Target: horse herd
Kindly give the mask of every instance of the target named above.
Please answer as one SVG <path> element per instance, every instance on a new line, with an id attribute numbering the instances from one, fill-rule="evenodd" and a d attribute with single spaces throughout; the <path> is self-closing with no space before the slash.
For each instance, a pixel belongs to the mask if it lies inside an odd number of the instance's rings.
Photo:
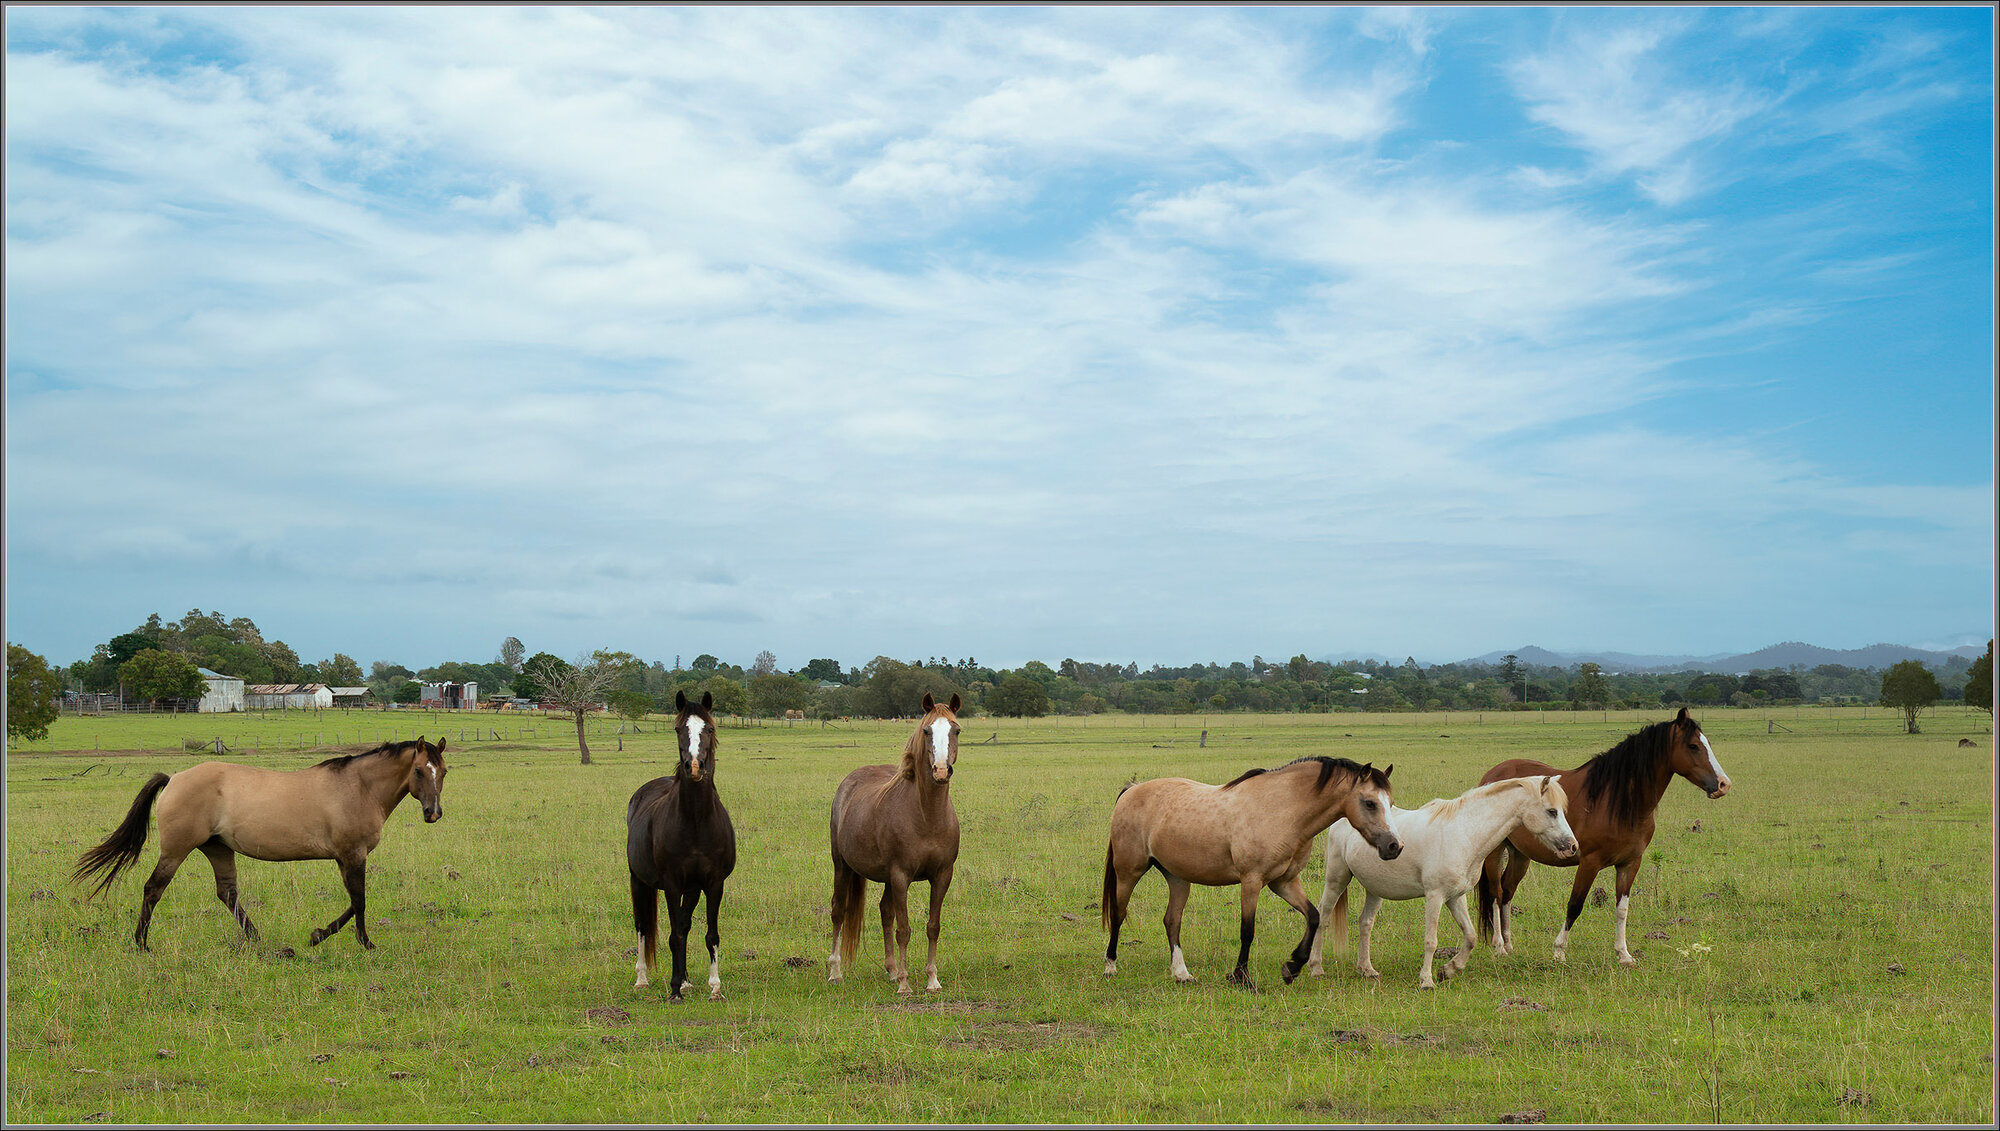
<path id="1" fill-rule="evenodd" d="M 1116 974 L 1118 944 L 1132 890 L 1148 870 L 1159 870 L 1169 888 L 1165 921 L 1171 977 L 1192 982 L 1180 945 L 1180 922 L 1192 885 L 1241 885 L 1240 950 L 1228 980 L 1249 987 L 1256 903 L 1267 886 L 1303 915 L 1307 931 L 1281 968 L 1284 981 L 1323 973 L 1323 918 L 1344 952 L 1349 883 L 1364 889 L 1356 966 L 1371 978 L 1370 933 L 1383 901 L 1424 899 L 1425 929 L 1420 988 L 1432 988 L 1440 913 L 1448 906 L 1466 942 L 1441 973 L 1446 978 L 1463 971 L 1476 942 L 1467 896 L 1477 889 L 1479 923 L 1497 955 L 1513 949 L 1512 896 L 1531 862 L 1576 869 L 1564 925 L 1553 946 L 1558 960 L 1599 871 L 1616 869 L 1615 953 L 1621 964 L 1635 964 L 1625 940 L 1631 888 L 1654 830 L 1654 811 L 1676 775 L 1717 799 L 1731 786 L 1701 728 L 1683 709 L 1568 771 L 1523 758 L 1501 762 L 1465 793 L 1411 810 L 1393 806 L 1390 773 L 1340 757 L 1307 756 L 1275 769 L 1254 769 L 1221 786 L 1172 777 L 1127 784 L 1113 806 L 1100 909 L 1108 936 L 1104 974 Z M 187 854 L 199 848 L 213 866 L 217 893 L 247 940 L 258 937 L 236 891 L 236 852 L 264 860 L 334 859 L 349 895 L 349 907 L 308 939 L 315 946 L 352 919 L 361 946 L 373 949 L 366 930 L 366 859 L 402 798 L 416 796 L 427 823 L 441 818 L 445 744 L 419 737 L 290 772 L 216 761 L 149 778 L 111 836 L 81 855 L 72 880 L 96 877 L 99 894 L 140 856 L 156 801 L 161 831 L 160 860 L 146 881 L 134 941 L 144 951 L 153 908 Z M 943 907 L 961 842 L 950 786 L 959 750 L 958 695 L 941 705 L 928 695 L 899 765 L 869 765 L 849 772 L 833 795 L 828 826 L 833 882 L 828 980 L 837 983 L 856 959 L 868 882 L 880 883 L 885 971 L 899 993 L 910 994 L 908 889 L 916 881 L 930 884 L 925 990 L 939 990 L 937 957 Z M 711 695 L 676 698 L 678 760 L 674 773 L 642 784 L 627 804 L 627 858 L 637 950 L 635 989 L 657 970 L 658 897 L 666 895 L 671 957 L 669 1001 L 689 990 L 686 946 L 698 900 L 706 899 L 709 998 L 721 1000 L 719 907 L 737 856 L 734 829 L 714 784 L 718 734 Z M 1298 878 L 1321 831 L 1327 831 L 1325 884 L 1315 906 Z"/>

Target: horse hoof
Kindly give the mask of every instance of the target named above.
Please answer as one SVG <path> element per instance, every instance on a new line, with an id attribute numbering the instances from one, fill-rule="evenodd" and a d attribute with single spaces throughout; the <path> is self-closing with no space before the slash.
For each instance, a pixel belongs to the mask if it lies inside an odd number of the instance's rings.
<path id="1" fill-rule="evenodd" d="M 1367 978 L 1380 978 L 1380 971 L 1370 968 L 1359 970 Z"/>
<path id="2" fill-rule="evenodd" d="M 1635 967 L 1639 964 L 1637 958 L 1628 956 L 1618 958 L 1619 965 L 1626 967 Z"/>
<path id="3" fill-rule="evenodd" d="M 1434 981 L 1420 980 L 1417 987 L 1421 990 L 1432 990 L 1436 988 L 1436 984 Z"/>
<path id="4" fill-rule="evenodd" d="M 308 946 L 315 946 L 322 942 L 326 936 L 323 931 L 316 929 L 309 935 Z"/>
<path id="5" fill-rule="evenodd" d="M 1115 962 L 1107 962 L 1103 974 L 1108 977 L 1117 974 L 1117 966 Z"/>
<path id="6" fill-rule="evenodd" d="M 709 1000 L 714 1002 L 727 1000 L 726 996 L 719 987 L 711 990 L 709 996 Z"/>
<path id="7" fill-rule="evenodd" d="M 896 988 L 897 995 L 911 995 L 913 992 L 911 987 L 906 983 L 899 983 Z"/>
<path id="8" fill-rule="evenodd" d="M 1311 977 L 1321 977 L 1324 975 L 1323 966 L 1319 965 L 1309 966 L 1306 972 Z"/>
<path id="9" fill-rule="evenodd" d="M 1296 978 L 1299 972 L 1299 968 L 1287 962 L 1281 969 L 1281 976 L 1284 984 L 1290 985 Z"/>
<path id="10" fill-rule="evenodd" d="M 828 975 L 827 980 L 829 984 L 837 984 L 843 982 L 843 976 L 838 972 L 833 972 Z"/>
<path id="11" fill-rule="evenodd" d="M 680 991 L 675 991 L 668 996 L 667 1000 L 669 1004 L 684 1004 L 684 999 Z"/>

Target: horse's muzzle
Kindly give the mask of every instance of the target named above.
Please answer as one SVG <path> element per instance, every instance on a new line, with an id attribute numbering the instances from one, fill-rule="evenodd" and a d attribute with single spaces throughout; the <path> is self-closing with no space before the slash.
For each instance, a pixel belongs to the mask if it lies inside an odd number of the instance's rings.
<path id="1" fill-rule="evenodd" d="M 423 807 L 424 821 L 427 823 L 433 823 L 442 818 L 443 814 L 441 803 L 436 805 L 427 805 Z"/>
<path id="2" fill-rule="evenodd" d="M 1558 858 L 1566 859 L 1577 855 L 1578 847 L 1575 839 L 1567 839 L 1552 846 L 1552 850 Z"/>
<path id="3" fill-rule="evenodd" d="M 1403 849 L 1400 841 L 1394 838 L 1389 838 L 1386 842 L 1378 840 L 1375 845 L 1381 859 L 1385 861 L 1395 860 L 1399 857 Z"/>
<path id="4" fill-rule="evenodd" d="M 1731 783 L 1726 779 L 1721 779 L 1713 789 L 1709 790 L 1707 796 L 1711 799 L 1719 799 L 1727 794 L 1731 788 Z"/>

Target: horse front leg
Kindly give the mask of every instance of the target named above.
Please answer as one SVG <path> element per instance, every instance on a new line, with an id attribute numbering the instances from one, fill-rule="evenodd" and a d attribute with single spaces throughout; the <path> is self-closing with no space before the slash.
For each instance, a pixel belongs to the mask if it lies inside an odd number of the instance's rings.
<path id="1" fill-rule="evenodd" d="M 1229 982 L 1254 991 L 1256 987 L 1249 971 L 1249 958 L 1255 932 L 1255 917 L 1256 907 L 1263 884 L 1262 875 L 1249 874 L 1244 876 L 1242 883 L 1240 906 L 1240 939 L 1239 956 L 1235 967 L 1227 978 Z"/>
<path id="2" fill-rule="evenodd" d="M 910 879 L 906 873 L 892 869 L 881 902 L 881 917 L 884 937 L 885 965 L 889 980 L 895 984 L 898 994 L 908 994 L 912 992 L 908 976 L 907 947 L 911 932 L 909 925 L 907 896 Z"/>
<path id="3" fill-rule="evenodd" d="M 678 1003 L 684 1000 L 683 993 L 693 987 L 687 976 L 687 937 L 691 929 L 695 901 L 699 896 L 699 889 L 682 893 L 670 893 L 667 900 L 670 914 L 669 941 L 671 956 L 670 987 L 669 1002 Z"/>
<path id="4" fill-rule="evenodd" d="M 1275 891 L 1306 918 L 1306 931 L 1300 942 L 1281 969 L 1282 980 L 1287 984 L 1291 983 L 1305 966 L 1309 956 L 1316 954 L 1319 941 L 1321 915 L 1306 893 L 1300 880 L 1294 875 L 1272 887 Z"/>
<path id="5" fill-rule="evenodd" d="M 937 976 L 937 957 L 941 925 L 942 907 L 953 876 L 954 866 L 948 865 L 930 881 L 930 900 L 927 924 L 928 955 L 926 969 L 926 991 L 937 991 L 943 988 Z"/>
<path id="6" fill-rule="evenodd" d="M 1369 892 L 1365 897 L 1363 909 L 1359 917 L 1357 949 L 1357 969 L 1366 977 L 1375 978 L 1380 976 L 1380 972 L 1372 965 L 1371 954 L 1372 932 L 1376 917 L 1382 907 L 1383 899 Z"/>
<path id="7" fill-rule="evenodd" d="M 707 931 L 705 940 L 710 954 L 710 963 L 708 983 L 711 1001 L 725 1000 L 719 970 L 719 906 L 723 893 L 723 885 L 719 881 L 706 893 Z"/>
<path id="8" fill-rule="evenodd" d="M 1419 989 L 1433 989 L 1437 986 L 1433 971 L 1434 956 L 1437 948 L 1439 919 L 1444 900 L 1442 891 L 1426 891 L 1424 899 L 1424 952 L 1418 983 Z"/>
<path id="9" fill-rule="evenodd" d="M 1619 964 L 1626 966 L 1637 966 L 1637 959 L 1630 952 L 1627 946 L 1627 923 L 1629 912 L 1630 893 L 1644 855 L 1642 850 L 1634 859 L 1618 866 L 1616 874 L 1615 951 Z"/>
<path id="10" fill-rule="evenodd" d="M 211 864 L 214 873 L 217 897 L 231 912 L 245 941 L 257 940 L 258 934 L 241 903 L 237 882 L 236 853 L 218 841 L 211 841 L 200 848 Z"/>
<path id="11" fill-rule="evenodd" d="M 363 949 L 373 949 L 374 945 L 367 937 L 365 917 L 365 855 L 358 857 L 348 857 L 338 861 L 342 879 L 350 900 L 349 906 L 326 927 L 314 930 L 309 937 L 309 945 L 316 945 L 338 932 L 350 919 L 354 920 L 357 937 Z"/>
<path id="12" fill-rule="evenodd" d="M 1570 930 L 1582 911 L 1596 876 L 1603 866 L 1601 861 L 1594 856 L 1579 862 L 1563 926 L 1554 943 L 1553 956 L 1557 961 L 1564 961 Z"/>
<path id="13" fill-rule="evenodd" d="M 1531 864 L 1531 860 L 1523 853 L 1509 850 L 1499 889 L 1499 904 L 1495 918 L 1498 944 L 1495 948 L 1497 954 L 1509 954 L 1515 949 L 1513 900 L 1520 884 Z"/>
<path id="14" fill-rule="evenodd" d="M 1191 892 L 1191 884 L 1188 880 L 1164 872 L 1169 889 L 1169 897 L 1163 922 L 1169 947 L 1170 974 L 1179 983 L 1190 983 L 1197 980 L 1186 967 L 1180 937 L 1184 910 Z"/>

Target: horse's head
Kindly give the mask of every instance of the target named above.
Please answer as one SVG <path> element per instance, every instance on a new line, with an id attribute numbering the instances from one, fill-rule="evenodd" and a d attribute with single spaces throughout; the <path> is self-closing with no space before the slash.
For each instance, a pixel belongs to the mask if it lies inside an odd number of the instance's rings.
<path id="1" fill-rule="evenodd" d="M 1731 781 L 1721 767 L 1712 748 L 1697 722 L 1682 707 L 1669 726 L 1670 764 L 1673 772 L 1683 777 L 1702 790 L 1712 799 L 1719 799 L 1730 791 Z"/>
<path id="2" fill-rule="evenodd" d="M 1531 800 L 1523 808 L 1523 826 L 1551 852 L 1561 859 L 1577 855 L 1578 845 L 1573 831 L 1566 818 L 1566 792 L 1555 775 L 1545 775 L 1538 778 L 1521 779 Z"/>
<path id="3" fill-rule="evenodd" d="M 685 772 L 693 782 L 701 782 L 714 773 L 714 758 L 717 747 L 716 727 L 712 712 L 714 698 L 710 692 L 704 691 L 699 702 L 691 702 L 683 692 L 677 692 L 675 729 L 678 746 L 678 772 Z"/>
<path id="4" fill-rule="evenodd" d="M 409 793 L 420 802 L 426 823 L 436 822 L 443 816 L 441 801 L 442 788 L 447 771 L 444 756 L 446 740 L 442 739 L 435 745 L 428 744 L 421 735 L 415 742 L 405 783 Z"/>
<path id="5" fill-rule="evenodd" d="M 1372 762 L 1362 767 L 1344 805 L 1342 813 L 1352 828 L 1375 848 L 1383 860 L 1394 860 L 1401 854 L 1402 845 L 1393 825 L 1392 811 L 1393 803 L 1389 777 L 1393 770 L 1393 764 L 1382 770 L 1374 770 Z"/>
<path id="6" fill-rule="evenodd" d="M 934 782 L 948 783 L 953 773 L 958 753 L 960 727 L 955 713 L 962 707 L 959 695 L 954 692 L 947 705 L 937 704 L 931 694 L 926 693 L 922 701 L 924 714 L 918 728 L 920 773 L 927 766 Z"/>

